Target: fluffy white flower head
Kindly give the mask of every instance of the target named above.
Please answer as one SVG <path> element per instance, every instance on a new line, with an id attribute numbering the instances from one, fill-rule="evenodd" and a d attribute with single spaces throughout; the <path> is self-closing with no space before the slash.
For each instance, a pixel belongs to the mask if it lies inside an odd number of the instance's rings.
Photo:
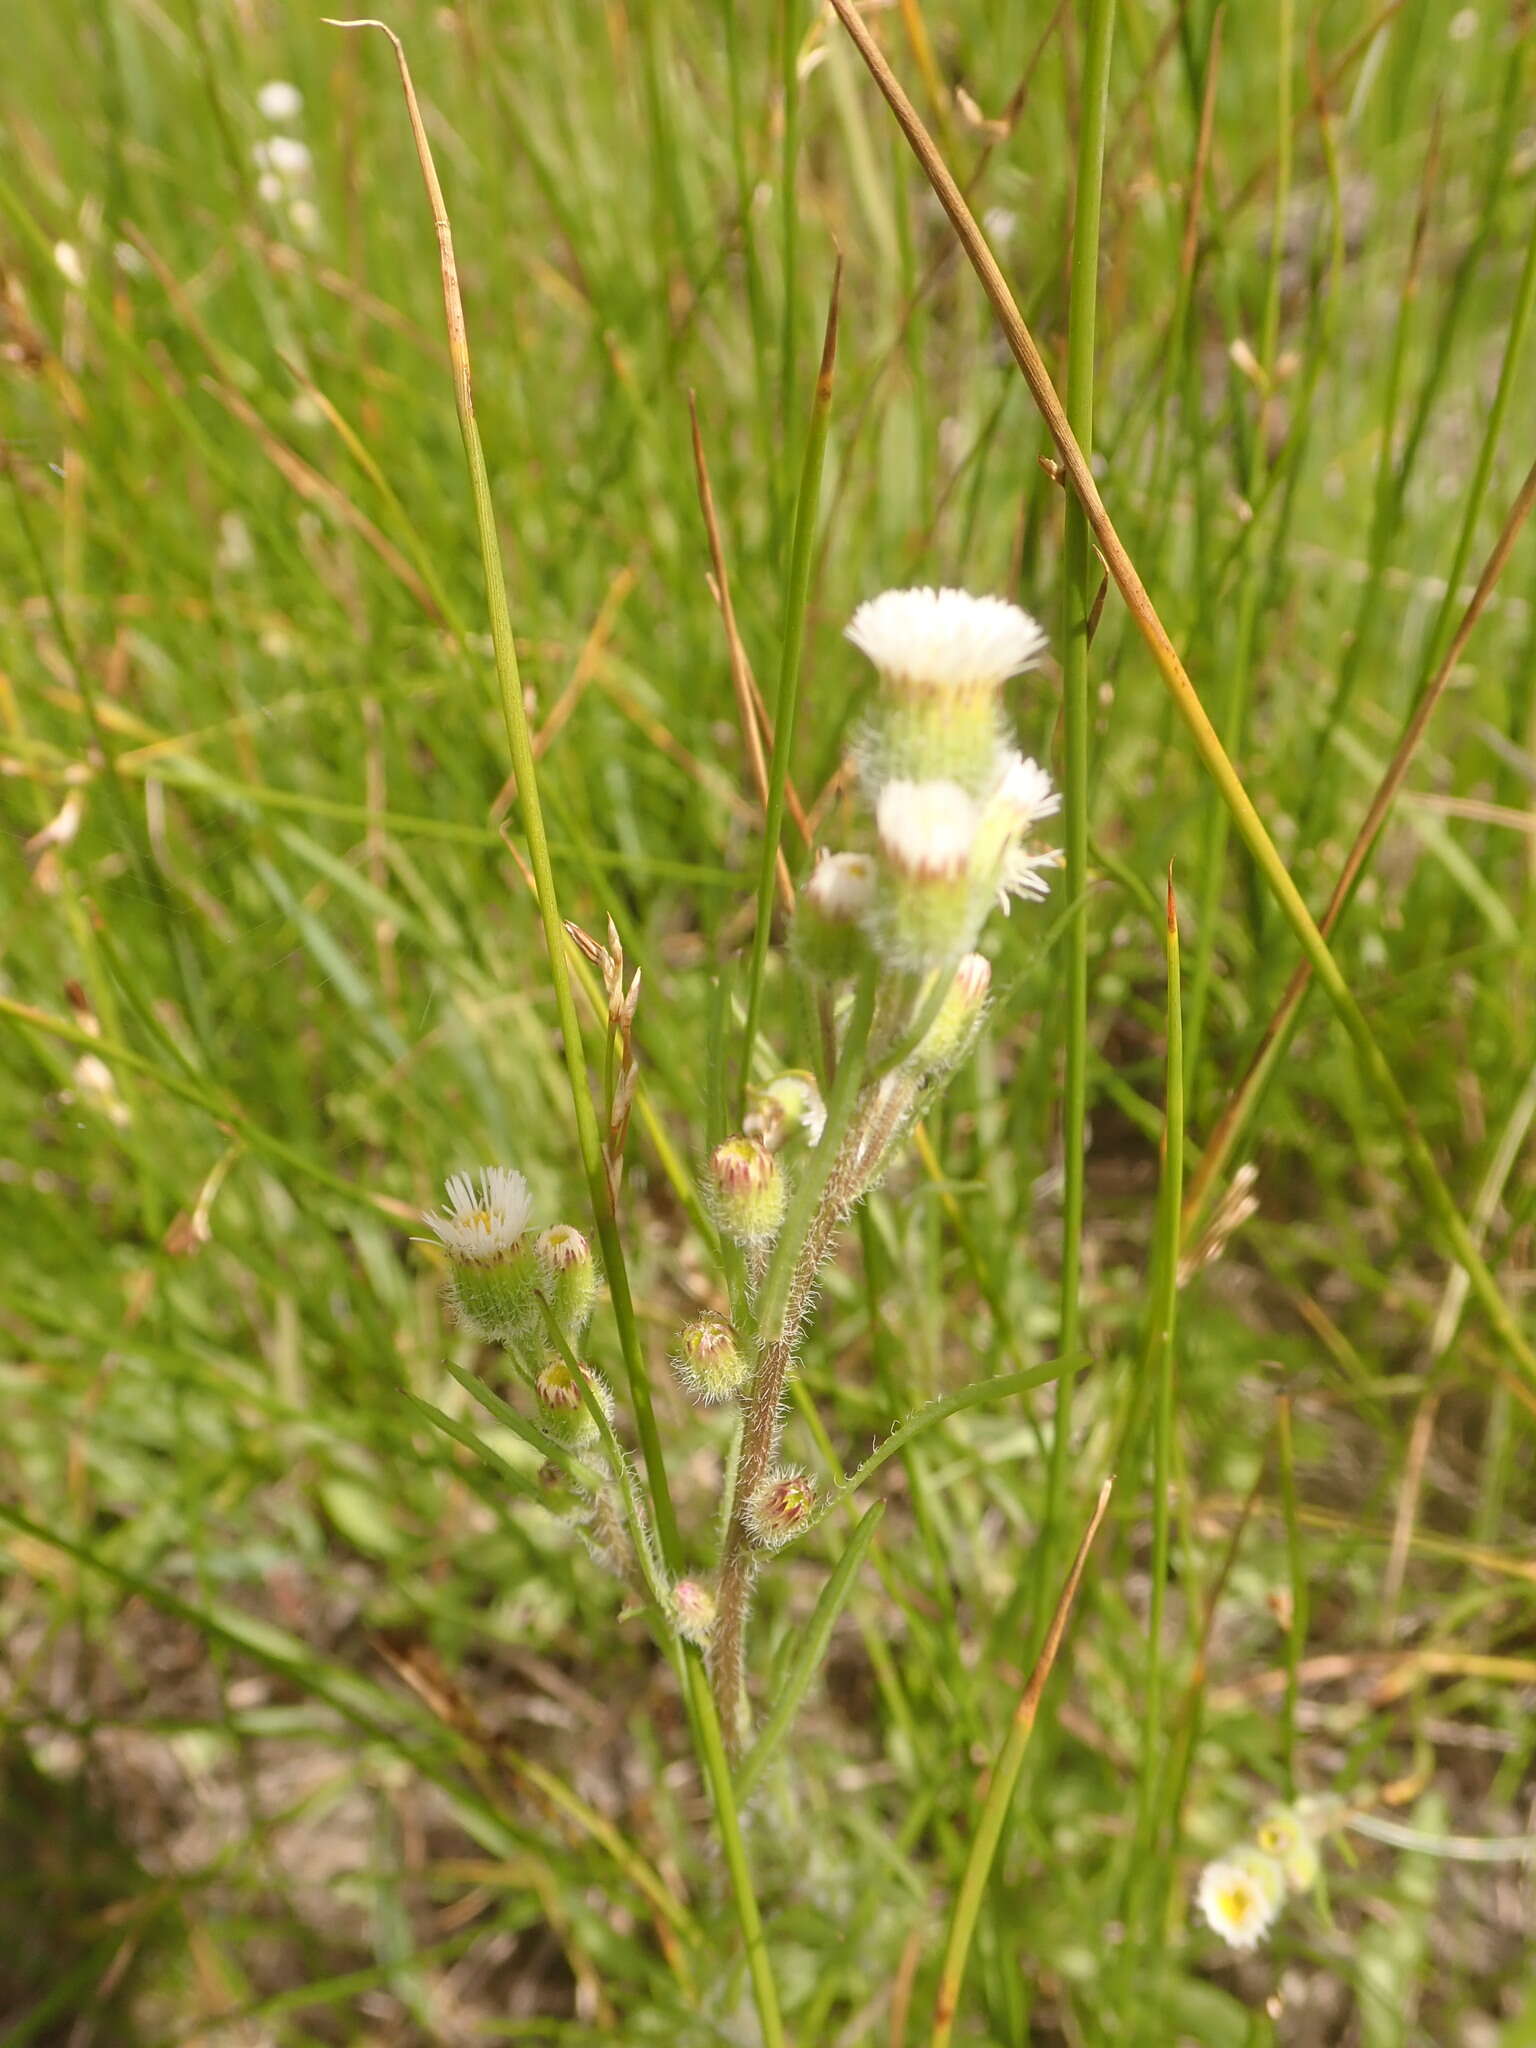
<path id="1" fill-rule="evenodd" d="M 915 880 L 957 880 L 969 866 L 980 819 L 978 807 L 959 785 L 949 781 L 917 782 L 898 780 L 887 783 L 877 799 L 876 822 L 882 850 L 894 869 Z"/>
<path id="2" fill-rule="evenodd" d="M 922 588 L 889 591 L 858 606 L 845 634 L 873 663 L 887 681 L 897 685 L 938 691 L 992 688 L 1036 662 L 1048 643 L 1042 627 L 1019 607 L 994 596 L 977 597 L 961 590 Z"/>
<path id="3" fill-rule="evenodd" d="M 1197 1906 L 1210 1927 L 1228 1946 L 1237 1951 L 1252 1951 L 1264 1939 L 1273 1923 L 1280 1901 L 1282 1886 L 1278 1869 L 1274 1867 L 1274 1881 L 1267 1882 L 1261 1865 L 1269 1859 L 1238 1853 L 1212 1861 L 1202 1870 L 1196 1894 Z"/>
<path id="4" fill-rule="evenodd" d="M 1017 816 L 1019 832 L 1029 832 L 1037 822 L 1060 811 L 1061 794 L 1054 789 L 1049 772 L 1032 759 L 1011 750 L 1005 759 L 997 799 Z"/>
<path id="5" fill-rule="evenodd" d="M 447 1202 L 442 1213 L 431 1213 L 424 1219 L 453 1257 L 472 1262 L 492 1262 L 513 1248 L 523 1236 L 531 1216 L 532 1196 L 524 1176 L 513 1168 L 488 1167 L 477 1178 L 467 1174 L 455 1175 L 446 1182 Z"/>
<path id="6" fill-rule="evenodd" d="M 263 118 L 275 126 L 296 120 L 302 112 L 303 98 L 298 88 L 287 80 L 272 80 L 263 84 L 257 91 L 256 104 Z"/>

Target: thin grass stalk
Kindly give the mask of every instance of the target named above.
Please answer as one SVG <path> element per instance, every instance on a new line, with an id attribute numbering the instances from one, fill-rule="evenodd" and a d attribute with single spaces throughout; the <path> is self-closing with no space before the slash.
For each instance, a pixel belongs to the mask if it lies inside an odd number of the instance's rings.
<path id="1" fill-rule="evenodd" d="M 1070 281 L 1066 407 L 1080 445 L 1092 449 L 1096 319 L 1102 190 L 1115 0 L 1089 0 Z M 1064 616 L 1062 653 L 1065 766 L 1062 808 L 1067 900 L 1083 903 L 1088 885 L 1089 750 L 1092 719 L 1088 680 L 1090 611 L 1098 577 L 1087 520 L 1080 502 L 1069 496 L 1066 503 Z M 1086 905 L 1067 930 L 1064 1031 L 1065 1065 L 1061 1134 L 1064 1173 L 1058 1351 L 1069 1360 L 1080 1350 L 1082 1245 L 1085 1205 L 1088 1044 L 1088 921 Z M 1035 1576 L 1037 1631 L 1044 1625 L 1044 1590 L 1051 1580 L 1065 1493 L 1074 1381 L 1069 1367 L 1058 1385 Z"/>
<path id="2" fill-rule="evenodd" d="M 1174 1339 L 1178 1290 L 1178 1263 L 1184 1155 L 1184 1062 L 1180 946 L 1177 905 L 1171 869 L 1167 884 L 1165 956 L 1167 981 L 1164 1125 L 1154 1266 L 1155 1282 L 1146 1366 L 1153 1385 L 1153 1469 L 1151 1586 L 1143 1717 L 1142 1799 L 1143 1849 L 1150 1854 L 1154 1794 L 1161 1772 L 1163 1753 L 1163 1642 L 1170 1547 L 1170 1507 L 1174 1484 Z"/>
<path id="3" fill-rule="evenodd" d="M 1330 936 L 1349 904 L 1431 718 L 1498 583 L 1518 535 L 1536 504 L 1536 468 L 1533 464 L 1511 508 L 1452 639 L 1438 667 L 1422 689 L 1343 866 L 1319 925 L 1323 937 Z M 1296 968 L 1256 1052 L 1208 1138 L 1185 1205 L 1185 1239 L 1193 1237 L 1235 1147 L 1263 1097 L 1275 1068 L 1290 1043 L 1314 969 L 1306 958 Z"/>
<path id="4" fill-rule="evenodd" d="M 1285 1632 L 1286 1681 L 1282 1737 L 1282 1751 L 1288 1798 L 1295 1799 L 1298 1793 L 1297 1766 L 1297 1741 L 1301 1662 L 1307 1631 L 1307 1583 L 1298 1516 L 1293 1422 L 1290 1398 L 1282 1395 L 1277 1405 L 1278 1460 L 1291 1592 L 1291 1609 Z"/>
<path id="5" fill-rule="evenodd" d="M 1058 1655 L 1088 1556 L 1108 1506 L 1114 1482 L 1112 1477 L 1105 1482 L 1058 1599 L 1033 1670 L 1016 1707 L 1008 1733 L 991 1775 L 951 1915 L 936 1994 L 929 2048 L 949 2048 L 967 1963 L 991 1870 L 1036 1719 L 1040 1700 Z"/>
<path id="6" fill-rule="evenodd" d="M 664 1562 L 674 1575 L 682 1568 L 683 1557 L 611 1196 L 564 947 L 564 932 L 539 798 L 532 740 L 522 694 L 488 476 L 474 412 L 467 341 L 450 226 L 401 40 L 384 22 L 367 20 L 328 22 L 341 28 L 375 27 L 389 37 L 394 49 L 438 240 L 456 407 L 470 475 L 484 571 L 501 700 L 543 925 L 580 1146 L 652 1497 L 652 1509 Z M 686 1647 L 680 1655 L 694 1738 L 709 1782 L 766 2048 L 784 2048 L 782 2020 L 718 1722 L 699 1655 Z M 771 891 L 773 871 L 771 859 L 766 870 Z"/>
<path id="7" fill-rule="evenodd" d="M 774 886 L 784 821 L 789 763 L 795 734 L 801 663 L 836 356 L 842 261 L 839 255 L 835 266 L 820 366 L 805 444 L 786 590 L 778 682 L 752 951 L 750 959 L 740 1079 L 742 1099 L 750 1080 L 772 924 Z"/>
<path id="8" fill-rule="evenodd" d="M 1294 61 L 1294 0 L 1282 0 L 1277 12 L 1276 107 L 1277 160 L 1265 297 L 1258 356 L 1262 387 L 1251 439 L 1243 487 L 1250 508 L 1256 508 L 1264 487 L 1268 465 L 1268 424 L 1279 338 L 1281 281 L 1290 202 L 1292 170 L 1292 76 Z M 1231 813 L 1213 792 L 1209 802 L 1198 886 L 1194 952 L 1188 1002 L 1187 1036 L 1191 1071 L 1198 1069 L 1214 964 L 1218 914 L 1230 840 Z M 1267 551 L 1259 547 L 1260 520 L 1255 516 L 1244 530 L 1247 544 L 1234 652 L 1226 663 L 1215 721 L 1224 746 L 1236 755 L 1241 751 L 1246 724 L 1262 594 L 1267 575 Z"/>
<path id="9" fill-rule="evenodd" d="M 682 1551 L 610 1189 L 565 950 L 564 930 L 539 794 L 532 738 L 524 702 L 489 479 L 474 409 L 470 359 L 451 228 L 402 43 L 388 25 L 375 20 L 327 20 L 327 26 L 379 28 L 394 48 L 422 175 L 432 209 L 438 247 L 455 403 L 471 485 L 503 715 L 546 946 L 584 1172 L 597 1228 L 663 1555 L 671 1571 L 681 1569 Z"/>
<path id="10" fill-rule="evenodd" d="M 949 218 L 986 294 L 1042 418 L 1055 441 L 1065 478 L 1084 506 L 1097 546 L 1206 768 L 1232 811 L 1239 832 L 1348 1034 L 1362 1068 L 1397 1130 L 1410 1167 L 1445 1248 L 1462 1264 L 1490 1322 L 1532 1384 L 1536 1386 L 1536 1355 L 1483 1259 L 1419 1130 L 1409 1104 L 1361 1008 L 1215 731 L 1181 659 L 1113 523 L 1029 329 L 964 197 L 851 0 L 830 2 L 875 78 Z"/>

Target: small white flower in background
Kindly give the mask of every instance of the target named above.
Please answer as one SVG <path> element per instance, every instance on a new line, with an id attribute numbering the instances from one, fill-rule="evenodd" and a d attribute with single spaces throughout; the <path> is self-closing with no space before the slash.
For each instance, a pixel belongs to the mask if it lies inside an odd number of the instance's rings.
<path id="1" fill-rule="evenodd" d="M 258 171 L 279 181 L 278 192 L 301 185 L 311 176 L 314 158 L 306 144 L 295 138 L 279 134 L 257 141 L 252 147 L 252 157 Z"/>
<path id="2" fill-rule="evenodd" d="M 297 238 L 306 245 L 311 245 L 320 238 L 321 217 L 318 209 L 311 200 L 301 198 L 292 202 L 288 209 L 289 222 Z"/>
<path id="3" fill-rule="evenodd" d="M 257 91 L 256 104 L 263 118 L 275 126 L 297 120 L 303 110 L 303 96 L 296 86 L 285 80 L 272 80 L 263 84 Z"/>
<path id="4" fill-rule="evenodd" d="M 424 1219 L 451 1255 L 474 1263 L 491 1262 L 500 1258 L 522 1238 L 532 1214 L 532 1196 L 525 1178 L 513 1168 L 488 1167 L 476 1178 L 467 1174 L 451 1176 L 446 1184 L 447 1202 L 442 1213 L 430 1213 Z"/>
<path id="5" fill-rule="evenodd" d="M 84 263 L 77 247 L 68 241 L 59 241 L 54 245 L 53 258 L 56 268 L 67 283 L 76 289 L 83 289 L 86 280 Z"/>
<path id="6" fill-rule="evenodd" d="M 1195 1901 L 1208 1925 L 1232 1949 L 1242 1952 L 1254 1950 L 1270 1932 L 1284 1895 L 1285 1883 L 1279 1864 L 1256 1848 L 1241 1847 L 1207 1864 L 1200 1874 Z"/>
<path id="7" fill-rule="evenodd" d="M 1257 1848 L 1278 1865 L 1290 1892 L 1308 1891 L 1318 1876 L 1320 1865 L 1319 1853 L 1311 1830 L 1301 1815 L 1294 1808 L 1275 1806 L 1262 1817 L 1256 1832 Z"/>
<path id="8" fill-rule="evenodd" d="M 118 267 L 125 275 L 137 277 L 146 274 L 148 267 L 147 262 L 137 247 L 128 241 L 120 240 L 114 244 L 113 254 Z"/>
<path id="9" fill-rule="evenodd" d="M 1003 599 L 951 589 L 916 588 L 889 591 L 858 606 L 846 630 L 846 637 L 869 658 L 887 683 L 940 692 L 995 688 L 1039 659 L 1048 641 L 1040 625 L 1020 608 Z"/>

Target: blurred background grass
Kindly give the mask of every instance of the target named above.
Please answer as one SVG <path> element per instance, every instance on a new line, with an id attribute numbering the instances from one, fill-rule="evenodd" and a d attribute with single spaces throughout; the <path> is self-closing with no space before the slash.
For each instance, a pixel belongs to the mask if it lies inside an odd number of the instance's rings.
<path id="1" fill-rule="evenodd" d="M 517 841 L 440 327 L 433 238 L 385 45 L 338 35 L 303 9 L 208 0 L 27 0 L 0 85 L 0 712 L 6 1887 L 31 1937 L 0 1963 L 0 2041 L 417 2042 L 755 2039 L 670 1675 L 565 1526 L 424 1426 L 401 1386 L 462 1414 L 432 1266 L 410 1231 L 444 1172 L 496 1158 L 529 1174 L 544 1215 L 582 1199 L 540 938 Z M 915 1160 L 873 1205 L 805 1366 L 846 1461 L 918 1399 L 1051 1354 L 1057 1317 L 1061 934 L 1075 907 L 1090 939 L 1087 1351 L 1075 1410 L 1070 1530 L 1119 1461 L 1113 1532 L 1091 1568 L 980 1924 L 961 2039 L 1514 2044 L 1531 2040 L 1529 1890 L 1520 1870 L 1363 1847 L 1237 1966 L 1185 1919 L 1191 1872 L 1277 1791 L 1386 1802 L 1431 1835 L 1531 1830 L 1533 1692 L 1531 1399 L 1434 1252 L 1395 1137 L 1321 1006 L 1308 1010 L 1241 1155 L 1257 1166 L 1258 1211 L 1180 1305 L 1173 1584 L 1162 1651 L 1187 1799 L 1154 1872 L 1132 1817 L 1151 1554 L 1138 1370 L 1162 1109 L 1160 884 L 1171 859 L 1185 904 L 1189 1142 L 1198 1151 L 1278 1001 L 1294 954 L 1273 905 L 1218 827 L 1210 791 L 1112 594 L 1093 650 L 1095 887 L 997 934 L 994 1027 Z M 714 1429 L 686 1411 L 664 1369 L 676 1322 L 712 1287 L 657 1135 L 686 1160 L 708 1130 L 715 972 L 749 936 L 756 813 L 706 557 L 687 428 L 696 392 L 743 639 L 760 678 L 773 676 L 800 441 L 835 248 L 847 263 L 795 775 L 808 804 L 825 789 L 865 678 L 837 635 L 853 602 L 907 580 L 1019 595 L 1060 639 L 1060 494 L 1035 459 L 1048 449 L 990 315 L 853 52 L 815 11 L 694 4 L 401 6 L 455 231 L 491 468 L 566 911 L 593 931 L 612 918 L 645 976 L 627 1237 L 675 1476 L 705 1556 Z M 1113 517 L 1315 907 L 1530 463 L 1536 384 L 1526 370 L 1536 137 L 1528 8 L 1305 5 L 1280 77 L 1276 11 L 1121 0 L 1104 196 L 1095 458 Z M 922 2039 L 945 1902 L 1041 1616 L 1032 1575 L 1049 1403 L 969 1410 L 885 1470 L 891 1504 L 850 1617 L 754 1836 L 783 2000 L 800 2043 Z M 1535 656 L 1530 541 L 1519 542 L 1417 759 L 1336 947 L 1465 1211 L 1517 1302 L 1530 1285 Z M 1063 353 L 1081 37 L 1076 8 L 932 4 L 869 17 L 963 178 L 1052 365 Z M 767 1586 L 769 1661 L 789 1645 L 840 1544 L 829 1524 Z M 262 191 L 259 86 L 291 80 L 311 166 Z M 1014 697 L 1023 745 L 1057 748 L 1055 678 L 1027 678 Z M 788 990 L 770 990 L 776 1045 L 804 1060 Z M 680 1929 L 623 1860 L 641 1857 L 680 1901 Z M 1191 192 L 1201 103 L 1214 124 L 1204 193 Z M 1289 1396 L 1296 1510 L 1276 1450 Z"/>

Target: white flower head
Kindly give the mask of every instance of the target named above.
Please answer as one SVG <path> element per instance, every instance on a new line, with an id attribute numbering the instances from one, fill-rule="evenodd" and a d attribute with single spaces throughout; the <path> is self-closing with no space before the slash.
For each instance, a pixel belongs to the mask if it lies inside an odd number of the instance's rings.
<path id="1" fill-rule="evenodd" d="M 912 880 L 955 880 L 968 871 L 980 821 L 979 808 L 963 788 L 951 781 L 917 782 L 898 780 L 885 784 L 876 802 L 876 824 L 882 850 L 892 867 Z"/>
<path id="2" fill-rule="evenodd" d="M 532 1196 L 524 1176 L 508 1167 L 487 1167 L 477 1179 L 469 1174 L 452 1175 L 446 1183 L 447 1202 L 442 1213 L 430 1213 L 424 1219 L 454 1258 L 476 1263 L 490 1263 L 502 1257 L 521 1241 L 532 1213 Z"/>
<path id="3" fill-rule="evenodd" d="M 301 141 L 281 133 L 259 141 L 253 146 L 252 157 L 258 171 L 276 177 L 283 186 L 298 185 L 308 179 L 313 167 L 312 151 Z"/>
<path id="4" fill-rule="evenodd" d="M 256 104 L 263 118 L 274 125 L 280 125 L 297 120 L 303 110 L 303 96 L 295 85 L 285 80 L 272 80 L 263 84 L 256 92 Z"/>
<path id="5" fill-rule="evenodd" d="M 1208 1924 L 1234 1951 L 1252 1951 L 1262 1942 L 1273 1924 L 1283 1896 L 1284 1880 L 1278 1865 L 1257 1850 L 1240 1849 L 1207 1864 L 1200 1874 L 1196 1896 L 1197 1906 Z"/>
<path id="6" fill-rule="evenodd" d="M 1032 759 L 1011 750 L 1005 758 L 996 799 L 1017 815 L 1019 832 L 1027 833 L 1040 821 L 1059 812 L 1061 805 L 1061 794 L 1054 789 L 1049 772 Z"/>
<path id="7" fill-rule="evenodd" d="M 865 914 L 873 897 L 876 878 L 876 864 L 872 857 L 863 853 L 839 852 L 820 858 L 804 886 L 803 896 L 826 920 L 836 923 L 855 923 Z"/>
<path id="8" fill-rule="evenodd" d="M 1040 625 L 1020 608 L 1003 599 L 956 590 L 924 588 L 888 591 L 858 606 L 845 634 L 872 662 L 889 684 L 935 691 L 997 689 L 1003 681 L 1036 663 L 1048 643 Z"/>

